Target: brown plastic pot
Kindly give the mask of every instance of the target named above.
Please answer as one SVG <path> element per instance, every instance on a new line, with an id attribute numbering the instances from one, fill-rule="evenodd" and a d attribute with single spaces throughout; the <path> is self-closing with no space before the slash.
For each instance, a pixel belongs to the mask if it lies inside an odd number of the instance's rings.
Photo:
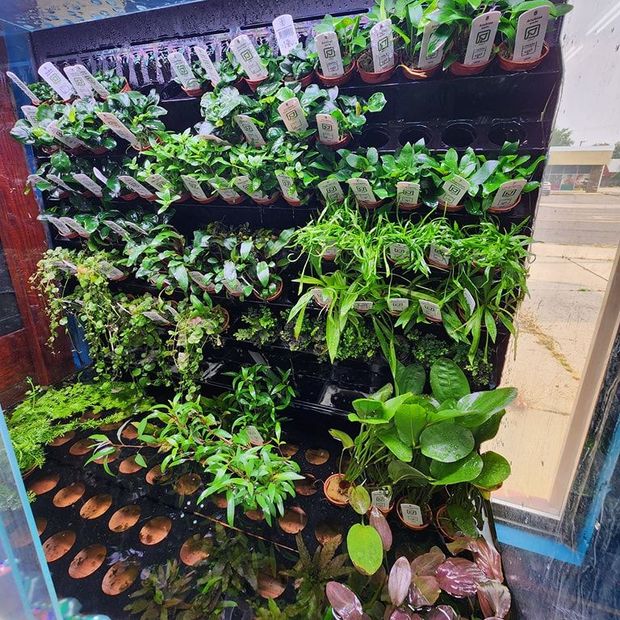
<path id="1" fill-rule="evenodd" d="M 412 211 L 416 210 L 421 207 L 421 203 L 412 204 L 410 203 L 402 203 L 398 204 L 398 209 L 404 211 Z"/>
<path id="2" fill-rule="evenodd" d="M 328 501 L 335 506 L 340 507 L 345 507 L 349 502 L 349 498 L 347 492 L 351 485 L 349 482 L 345 481 L 345 474 L 336 473 L 329 476 L 323 483 L 323 491 Z"/>
<path id="3" fill-rule="evenodd" d="M 444 539 L 449 542 L 453 542 L 458 535 L 457 529 L 456 530 L 452 521 L 447 513 L 447 505 L 444 504 L 437 509 L 434 517 L 435 525 Z"/>
<path id="4" fill-rule="evenodd" d="M 109 152 L 109 149 L 106 147 L 100 147 L 96 148 L 89 148 L 90 151 L 95 155 L 103 155 Z"/>
<path id="5" fill-rule="evenodd" d="M 203 88 L 201 87 L 196 88 L 192 89 L 187 89 L 183 87 L 181 87 L 183 91 L 187 96 L 192 97 L 199 97 L 205 92 Z"/>
<path id="6" fill-rule="evenodd" d="M 545 42 L 543 46 L 543 50 L 540 57 L 535 60 L 520 62 L 514 61 L 507 57 L 506 43 L 502 43 L 499 48 L 498 59 L 498 63 L 501 69 L 506 72 L 520 72 L 532 70 L 539 66 L 549 53 L 550 49 L 548 44 Z"/>
<path id="7" fill-rule="evenodd" d="M 285 79 L 284 81 L 286 85 L 294 83 L 299 83 L 303 89 L 304 89 L 312 83 L 314 78 L 314 71 L 311 72 L 302 77 L 298 79 Z"/>
<path id="8" fill-rule="evenodd" d="M 124 194 L 120 196 L 121 199 L 125 201 L 130 201 L 134 200 L 138 198 L 138 194 L 135 192 L 129 192 L 131 193 Z"/>
<path id="9" fill-rule="evenodd" d="M 459 203 L 460 204 L 454 205 L 448 205 L 444 203 L 441 201 L 439 201 L 439 208 L 446 212 L 451 212 L 449 213 L 458 212 L 464 209 L 464 205 Z"/>
<path id="10" fill-rule="evenodd" d="M 236 199 L 232 200 L 228 199 L 224 199 L 225 202 L 229 205 L 233 206 L 238 205 L 244 202 L 245 199 L 243 195 L 238 195 L 240 196 Z"/>
<path id="11" fill-rule="evenodd" d="M 402 517 L 400 508 L 402 503 L 408 498 L 402 497 L 396 502 L 396 513 L 399 519 L 404 526 L 408 529 L 415 531 L 422 531 L 428 528 L 433 520 L 432 510 L 428 504 L 422 507 L 423 513 L 427 518 L 423 524 L 419 526 L 413 525 L 406 522 Z"/>
<path id="12" fill-rule="evenodd" d="M 218 194 L 214 192 L 209 196 L 205 199 L 200 200 L 192 197 L 192 199 L 196 202 L 200 204 L 209 204 L 215 201 L 218 195 Z"/>
<path id="13" fill-rule="evenodd" d="M 395 61 L 393 66 L 380 72 L 376 72 L 364 69 L 363 66 L 367 58 L 371 61 L 368 65 L 372 66 L 372 57 L 371 52 L 368 50 L 363 52 L 358 62 L 358 72 L 363 82 L 370 84 L 377 84 L 382 83 L 390 79 L 398 67 L 398 58 L 396 54 L 394 60 Z"/>
<path id="14" fill-rule="evenodd" d="M 412 68 L 408 65 L 404 64 L 399 65 L 402 69 L 403 76 L 408 80 L 414 81 L 415 80 L 420 80 L 427 79 L 433 76 L 441 69 L 443 60 L 433 67 L 426 69 Z"/>
<path id="15" fill-rule="evenodd" d="M 290 206 L 295 207 L 301 206 L 304 202 L 303 199 L 297 199 L 289 197 L 283 195 L 283 198 Z"/>
<path id="16" fill-rule="evenodd" d="M 281 295 L 283 291 L 283 281 L 280 281 L 275 293 L 267 298 L 261 297 L 257 292 L 255 288 L 253 292 L 255 297 L 260 300 L 268 303 L 277 300 Z"/>
<path id="17" fill-rule="evenodd" d="M 266 77 L 258 80 L 251 80 L 248 78 L 243 78 L 245 82 L 252 92 L 255 93 L 258 87 L 258 86 L 267 80 L 269 76 Z"/>
<path id="18" fill-rule="evenodd" d="M 519 198 L 519 200 L 511 205 L 507 207 L 492 208 L 492 207 L 487 210 L 488 213 L 495 214 L 504 214 L 509 212 L 513 210 L 518 207 L 521 202 L 521 198 Z"/>
<path id="19" fill-rule="evenodd" d="M 180 196 L 174 203 L 175 204 L 186 202 L 190 198 L 190 194 L 188 193 L 181 193 Z"/>
<path id="20" fill-rule="evenodd" d="M 341 76 L 331 77 L 327 77 L 320 73 L 320 71 L 317 67 L 316 72 L 317 78 L 321 84 L 326 87 L 339 86 L 343 85 L 349 82 L 354 75 L 357 65 L 356 61 L 354 61 L 345 68 L 344 72 Z"/>
<path id="21" fill-rule="evenodd" d="M 367 202 L 358 200 L 357 203 L 359 207 L 365 209 L 369 210 L 373 210 L 379 207 L 384 204 L 385 200 L 380 200 L 372 202 Z"/>
<path id="22" fill-rule="evenodd" d="M 253 198 L 254 202 L 259 205 L 264 206 L 271 205 L 275 203 L 278 199 L 280 195 L 280 193 L 278 192 L 274 192 L 270 197 L 264 198 L 258 199 L 260 198 Z"/>
<path id="23" fill-rule="evenodd" d="M 473 76 L 478 75 L 482 73 L 489 67 L 493 60 L 493 55 L 485 64 L 475 66 L 471 65 L 466 65 L 457 61 L 451 64 L 449 68 L 451 74 L 455 76 Z"/>
<path id="24" fill-rule="evenodd" d="M 41 149 L 45 154 L 50 155 L 54 154 L 60 150 L 60 147 L 55 145 L 50 145 L 52 146 L 43 146 Z"/>
<path id="25" fill-rule="evenodd" d="M 338 142 L 334 143 L 325 143 L 319 139 L 318 142 L 327 148 L 331 150 L 337 150 L 345 147 L 351 141 L 352 137 L 350 133 L 346 133 Z"/>

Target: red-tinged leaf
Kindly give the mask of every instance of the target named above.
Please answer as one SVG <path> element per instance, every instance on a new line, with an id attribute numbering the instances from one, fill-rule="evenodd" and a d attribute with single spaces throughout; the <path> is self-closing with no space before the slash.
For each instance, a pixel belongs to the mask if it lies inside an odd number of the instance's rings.
<path id="1" fill-rule="evenodd" d="M 412 614 L 408 612 L 401 610 L 397 609 L 389 616 L 389 620 L 422 620 L 421 616 L 417 614 Z"/>
<path id="2" fill-rule="evenodd" d="M 408 593 L 411 583 L 412 574 L 410 564 L 406 557 L 400 556 L 396 561 L 391 568 L 388 579 L 388 590 L 391 601 L 396 607 L 401 606 Z"/>
<path id="3" fill-rule="evenodd" d="M 413 605 L 415 607 L 429 606 L 435 603 L 441 594 L 441 590 L 437 579 L 433 576 L 421 576 L 413 576 L 413 582 L 410 591 L 410 598 Z"/>
<path id="4" fill-rule="evenodd" d="M 444 554 L 438 547 L 434 546 L 430 551 L 415 558 L 411 563 L 411 567 L 413 575 L 430 576 L 434 576 L 437 569 L 445 560 L 446 558 Z"/>
<path id="5" fill-rule="evenodd" d="M 326 587 L 326 595 L 329 602 L 333 609 L 342 620 L 363 620 L 364 615 L 361 603 L 355 594 L 347 587 L 335 581 L 330 581 Z"/>
<path id="6" fill-rule="evenodd" d="M 509 612 L 511 605 L 511 596 L 508 588 L 504 585 L 497 581 L 486 581 L 478 586 L 478 599 L 481 610 L 486 618 L 491 618 L 491 617 L 503 619 Z"/>
<path id="7" fill-rule="evenodd" d="M 440 605 L 434 609 L 426 616 L 426 620 L 459 620 L 460 616 L 452 607 L 445 605 Z"/>
<path id="8" fill-rule="evenodd" d="M 472 552 L 476 564 L 484 572 L 488 579 L 503 582 L 504 578 L 500 553 L 482 537 L 473 539 L 468 537 L 459 537 L 452 542 L 447 544 L 447 546 L 451 553 L 456 554 L 466 549 Z"/>
<path id="9" fill-rule="evenodd" d="M 463 598 L 475 595 L 477 591 L 477 584 L 488 580 L 480 568 L 474 563 L 463 558 L 454 557 L 447 560 L 439 566 L 436 572 L 436 575 L 440 588 L 449 594 L 458 598 Z"/>
<path id="10" fill-rule="evenodd" d="M 370 510 L 369 523 L 378 533 L 381 539 L 382 544 L 384 551 L 389 551 L 392 545 L 393 539 L 391 529 L 385 517 L 374 505 Z"/>

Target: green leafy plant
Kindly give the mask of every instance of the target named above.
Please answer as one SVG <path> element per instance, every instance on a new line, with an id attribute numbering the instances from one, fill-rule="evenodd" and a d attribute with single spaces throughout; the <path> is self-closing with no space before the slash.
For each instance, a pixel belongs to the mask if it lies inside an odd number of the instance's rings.
<path id="1" fill-rule="evenodd" d="M 343 63 L 345 70 L 349 67 L 366 48 L 367 44 L 367 37 L 364 31 L 360 29 L 360 16 L 334 18 L 330 15 L 326 15 L 321 22 L 315 25 L 315 32 L 318 34 L 324 32 L 335 32 L 339 42 Z"/>
<path id="2" fill-rule="evenodd" d="M 316 66 L 318 58 L 313 40 L 308 40 L 305 46 L 300 42 L 279 62 L 279 69 L 285 81 L 297 81 L 313 72 Z"/>
<path id="3" fill-rule="evenodd" d="M 64 111 L 64 105 L 58 104 L 42 104 L 38 106 L 34 115 L 34 123 L 25 118 L 17 120 L 10 132 L 11 136 L 22 144 L 50 150 L 57 150 L 59 146 L 55 139 L 47 130 L 47 126 L 51 123 L 60 119 Z"/>
<path id="4" fill-rule="evenodd" d="M 278 317 L 270 307 L 261 307 L 259 308 L 251 308 L 240 317 L 241 321 L 244 325 L 236 330 L 234 334 L 234 338 L 239 341 L 248 342 L 261 347 L 274 342 L 277 338 L 277 334 L 279 330 L 279 321 Z"/>
<path id="5" fill-rule="evenodd" d="M 90 149 L 98 153 L 116 148 L 116 140 L 111 136 L 108 127 L 102 123 L 96 113 L 101 110 L 102 104 L 91 98 L 79 98 L 70 104 L 66 105 L 62 115 L 58 121 L 58 128 L 64 135 L 80 140 Z"/>
<path id="6" fill-rule="evenodd" d="M 250 96 L 240 94 L 236 87 L 227 86 L 218 90 L 205 93 L 200 100 L 201 111 L 205 120 L 200 129 L 201 133 L 214 135 L 221 139 L 233 142 L 239 141 L 242 133 L 234 119 L 238 114 L 245 114 L 251 117 L 262 110 L 260 103 Z"/>

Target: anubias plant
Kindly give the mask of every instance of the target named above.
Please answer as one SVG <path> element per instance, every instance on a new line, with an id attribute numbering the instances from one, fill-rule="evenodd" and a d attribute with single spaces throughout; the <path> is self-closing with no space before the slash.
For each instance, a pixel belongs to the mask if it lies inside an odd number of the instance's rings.
<path id="1" fill-rule="evenodd" d="M 312 75 L 317 63 L 317 52 L 312 39 L 307 39 L 305 46 L 301 41 L 279 62 L 279 69 L 285 81 L 299 81 Z"/>
<path id="2" fill-rule="evenodd" d="M 317 34 L 325 32 L 335 32 L 338 38 L 345 72 L 361 53 L 366 49 L 367 43 L 367 37 L 364 31 L 360 29 L 360 24 L 361 16 L 359 15 L 352 17 L 348 16 L 336 18 L 330 15 L 326 15 L 321 22 L 314 26 Z"/>
<path id="3" fill-rule="evenodd" d="M 44 149 L 48 152 L 58 150 L 59 145 L 55 138 L 47 131 L 47 126 L 51 123 L 60 119 L 64 111 L 64 105 L 60 104 L 42 104 L 37 107 L 33 122 L 25 118 L 17 120 L 10 132 L 11 136 L 23 144 Z"/>
<path id="4" fill-rule="evenodd" d="M 221 139 L 233 142 L 239 141 L 242 135 L 241 131 L 235 119 L 236 115 L 243 114 L 253 117 L 259 127 L 263 126 L 262 118 L 255 116 L 261 113 L 262 107 L 257 100 L 249 96 L 240 94 L 239 90 L 232 86 L 227 86 L 218 90 L 205 93 L 202 97 L 200 105 L 203 116 L 205 120 L 200 127 L 200 133 L 204 135 L 213 135 Z"/>

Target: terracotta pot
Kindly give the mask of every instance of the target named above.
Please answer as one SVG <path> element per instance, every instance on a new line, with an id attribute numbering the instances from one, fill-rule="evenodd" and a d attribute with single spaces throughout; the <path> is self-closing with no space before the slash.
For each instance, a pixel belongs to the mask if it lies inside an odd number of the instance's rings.
<path id="1" fill-rule="evenodd" d="M 402 72 L 404 77 L 409 80 L 420 80 L 427 79 L 433 76 L 442 68 L 443 60 L 433 67 L 426 69 L 412 68 L 405 64 L 401 64 Z"/>
<path id="2" fill-rule="evenodd" d="M 53 146 L 45 146 L 41 147 L 41 149 L 45 154 L 50 155 L 54 154 L 60 150 L 60 147 L 55 145 L 51 145 Z"/>
<path id="3" fill-rule="evenodd" d="M 138 194 L 135 192 L 129 192 L 131 193 L 124 194 L 120 196 L 121 199 L 125 201 L 130 201 L 134 200 L 138 198 Z"/>
<path id="4" fill-rule="evenodd" d="M 368 50 L 360 56 L 358 64 L 358 72 L 363 82 L 370 84 L 377 84 L 382 83 L 390 79 L 396 70 L 398 63 L 398 59 L 396 55 L 394 64 L 391 68 L 378 72 L 367 70 L 363 68 L 363 59 L 369 58 L 370 62 L 368 66 L 372 66 L 372 57 L 371 52 Z"/>
<path id="5" fill-rule="evenodd" d="M 436 528 L 438 529 L 444 539 L 450 542 L 454 540 L 458 534 L 447 512 L 447 505 L 444 504 L 437 509 L 434 519 Z"/>
<path id="6" fill-rule="evenodd" d="M 108 148 L 104 147 L 100 147 L 96 148 L 89 148 L 90 151 L 95 155 L 101 155 L 105 154 L 110 151 L 109 150 Z"/>
<path id="7" fill-rule="evenodd" d="M 410 203 L 401 203 L 398 205 L 398 209 L 404 211 L 412 211 L 416 210 L 422 206 L 421 203 L 412 204 Z"/>
<path id="8" fill-rule="evenodd" d="M 200 200 L 193 197 L 191 199 L 200 204 L 209 204 L 213 202 L 217 199 L 218 195 L 218 194 L 214 192 L 209 197 L 208 195 L 207 199 Z"/>
<path id="9" fill-rule="evenodd" d="M 247 78 L 243 78 L 245 82 L 253 93 L 255 93 L 259 85 L 266 81 L 268 79 L 268 75 L 267 77 L 257 80 L 251 80 Z"/>
<path id="10" fill-rule="evenodd" d="M 431 259 L 431 258 L 427 256 L 425 260 L 428 265 L 435 269 L 439 270 L 443 272 L 448 272 L 450 271 L 450 267 L 446 267 L 442 264 L 436 262 Z"/>
<path id="11" fill-rule="evenodd" d="M 521 202 L 521 197 L 519 200 L 513 204 L 507 207 L 489 208 L 486 212 L 493 214 L 503 214 L 508 213 L 515 209 L 519 206 Z"/>
<path id="12" fill-rule="evenodd" d="M 204 93 L 204 89 L 201 87 L 196 88 L 192 89 L 187 89 L 183 87 L 181 87 L 183 91 L 187 96 L 192 97 L 199 97 Z"/>
<path id="13" fill-rule="evenodd" d="M 188 193 L 181 193 L 180 197 L 175 201 L 174 200 L 174 204 L 182 203 L 187 201 L 190 197 L 190 194 Z"/>
<path id="14" fill-rule="evenodd" d="M 256 298 L 262 301 L 269 303 L 274 301 L 280 297 L 283 291 L 283 281 L 280 281 L 276 290 L 274 294 L 266 298 L 261 297 L 257 292 L 255 288 L 253 293 Z"/>
<path id="15" fill-rule="evenodd" d="M 351 134 L 347 132 L 338 142 L 329 144 L 318 140 L 318 142 L 327 148 L 333 150 L 337 150 L 343 148 L 348 145 L 352 138 Z"/>
<path id="16" fill-rule="evenodd" d="M 478 75 L 482 73 L 489 67 L 493 60 L 493 55 L 487 62 L 481 65 L 474 66 L 466 65 L 457 61 L 450 65 L 449 69 L 451 74 L 455 76 L 473 76 Z"/>
<path id="17" fill-rule="evenodd" d="M 314 75 L 314 71 L 312 71 L 299 79 L 284 79 L 285 85 L 286 85 L 298 82 L 304 90 L 308 86 L 313 82 Z"/>
<path id="18" fill-rule="evenodd" d="M 415 531 L 422 531 L 428 528 L 431 524 L 433 515 L 429 505 L 427 503 L 425 506 L 421 507 L 424 514 L 427 518 L 425 522 L 422 525 L 418 526 L 407 523 L 403 518 L 401 512 L 401 504 L 408 498 L 404 497 L 401 497 L 396 504 L 396 513 L 399 519 L 404 526 L 408 529 Z"/>
<path id="19" fill-rule="evenodd" d="M 323 491 L 328 501 L 335 506 L 340 507 L 344 507 L 350 502 L 347 494 L 345 493 L 351 485 L 344 480 L 345 476 L 344 474 L 337 473 L 329 476 L 323 483 Z"/>
<path id="20" fill-rule="evenodd" d="M 320 73 L 319 67 L 315 71 L 320 84 L 326 87 L 339 86 L 343 85 L 349 82 L 354 75 L 358 63 L 354 61 L 345 68 L 344 72 L 341 76 L 333 77 L 327 77 Z"/>
<path id="21" fill-rule="evenodd" d="M 283 198 L 289 205 L 293 207 L 297 207 L 302 205 L 304 201 L 303 199 L 297 199 L 288 197 L 284 195 L 283 194 Z"/>
<path id="22" fill-rule="evenodd" d="M 369 210 L 373 210 L 379 207 L 384 204 L 385 200 L 380 200 L 372 202 L 365 202 L 357 200 L 358 207 Z"/>
<path id="23" fill-rule="evenodd" d="M 464 204 L 450 205 L 445 204 L 441 201 L 439 201 L 439 206 L 437 207 L 445 212 L 458 212 L 464 209 Z"/>
<path id="24" fill-rule="evenodd" d="M 529 61 L 521 62 L 513 61 L 506 56 L 506 44 L 502 43 L 499 48 L 498 59 L 498 64 L 503 71 L 510 72 L 519 72 L 532 70 L 539 66 L 549 53 L 550 49 L 548 44 L 545 42 L 543 46 L 543 50 L 540 57 L 538 59 Z"/>
<path id="25" fill-rule="evenodd" d="M 274 204 L 278 199 L 280 195 L 280 193 L 279 192 L 275 192 L 269 197 L 260 199 L 256 198 L 253 198 L 254 202 L 256 202 L 258 205 L 265 206 Z"/>
<path id="26" fill-rule="evenodd" d="M 322 252 L 321 258 L 326 261 L 334 261 L 337 257 L 339 252 L 337 248 L 328 247 L 323 253 Z"/>
<path id="27" fill-rule="evenodd" d="M 130 85 L 126 79 L 125 78 L 125 83 L 123 87 L 120 92 L 124 93 L 129 92 L 133 89 L 131 87 Z"/>
<path id="28" fill-rule="evenodd" d="M 227 204 L 232 206 L 237 205 L 238 205 L 244 202 L 245 198 L 243 195 L 239 195 L 238 199 L 232 200 L 224 199 L 224 200 Z"/>

